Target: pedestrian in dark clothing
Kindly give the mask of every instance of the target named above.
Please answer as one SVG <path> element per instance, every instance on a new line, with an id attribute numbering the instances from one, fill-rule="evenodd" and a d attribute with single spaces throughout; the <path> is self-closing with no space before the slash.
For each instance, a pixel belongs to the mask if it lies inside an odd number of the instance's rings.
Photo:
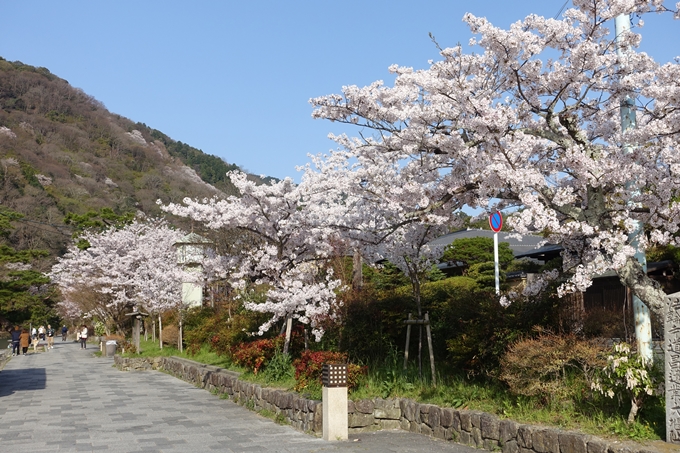
<path id="1" fill-rule="evenodd" d="M 64 325 L 61 330 L 62 336 L 62 342 L 66 341 L 68 330 L 67 326 L 65 325 Z"/>
<path id="2" fill-rule="evenodd" d="M 21 332 L 18 326 L 14 326 L 14 328 L 11 332 L 12 350 L 12 356 L 18 356 L 20 353 L 20 340 Z"/>

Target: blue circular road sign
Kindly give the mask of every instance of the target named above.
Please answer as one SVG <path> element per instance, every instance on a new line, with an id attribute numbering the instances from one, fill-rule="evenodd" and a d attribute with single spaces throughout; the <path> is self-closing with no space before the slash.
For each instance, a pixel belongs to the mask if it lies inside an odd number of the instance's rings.
<path id="1" fill-rule="evenodd" d="M 498 211 L 490 215 L 489 220 L 489 224 L 492 230 L 497 233 L 497 232 L 501 231 L 503 223 L 502 214 Z"/>

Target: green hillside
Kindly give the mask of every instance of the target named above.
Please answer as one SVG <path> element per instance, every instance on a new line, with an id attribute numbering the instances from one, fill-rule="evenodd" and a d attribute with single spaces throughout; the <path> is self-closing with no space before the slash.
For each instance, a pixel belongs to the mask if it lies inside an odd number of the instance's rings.
<path id="1" fill-rule="evenodd" d="M 42 272 L 49 269 L 55 257 L 64 252 L 75 230 L 80 226 L 94 225 L 105 226 L 121 216 L 128 217 L 140 211 L 151 216 L 160 214 L 156 200 L 179 201 L 186 197 L 207 197 L 233 194 L 237 191 L 226 177 L 226 172 L 239 167 L 184 143 L 173 140 L 169 135 L 108 111 L 99 101 L 43 68 L 7 61 L 0 57 L 0 209 L 0 220 L 7 223 L 0 233 L 0 323 L 9 310 L 2 302 L 18 292 L 30 291 L 35 299 L 47 300 L 51 297 L 43 281 L 17 276 L 16 272 Z M 32 302 L 24 301 L 15 308 L 22 310 Z M 16 281 L 25 281 L 25 285 L 17 287 Z"/>

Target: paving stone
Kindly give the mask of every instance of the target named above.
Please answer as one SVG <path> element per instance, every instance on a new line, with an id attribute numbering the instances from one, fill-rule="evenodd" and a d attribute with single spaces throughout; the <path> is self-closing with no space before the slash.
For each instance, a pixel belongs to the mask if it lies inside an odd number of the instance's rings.
<path id="1" fill-rule="evenodd" d="M 112 367 L 112 359 L 93 356 L 93 349 L 81 350 L 77 343 L 58 343 L 48 352 L 12 358 L 0 373 L 0 450 L 15 453 L 94 451 L 106 453 L 159 452 L 168 453 L 214 451 L 231 453 L 253 451 L 266 453 L 275 452 L 318 453 L 331 452 L 405 453 L 428 451 L 434 453 L 474 453 L 472 448 L 434 439 L 415 433 L 397 431 L 351 434 L 349 442 L 329 442 L 278 424 L 228 400 L 223 399 L 164 373 L 154 371 L 122 372 Z"/>

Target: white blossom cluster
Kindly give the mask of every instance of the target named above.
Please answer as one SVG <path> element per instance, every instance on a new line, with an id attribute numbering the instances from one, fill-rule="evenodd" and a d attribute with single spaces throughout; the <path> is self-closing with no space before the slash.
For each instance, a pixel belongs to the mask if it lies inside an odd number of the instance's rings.
<path id="1" fill-rule="evenodd" d="M 610 398 L 619 397 L 628 397 L 631 402 L 631 413 L 628 418 L 631 422 L 646 398 L 653 395 L 663 395 L 663 379 L 662 374 L 640 355 L 631 351 L 630 345 L 624 343 L 619 343 L 613 346 L 613 353 L 607 357 L 607 364 L 591 384 L 592 389 Z"/>
<path id="2" fill-rule="evenodd" d="M 611 20 L 618 15 L 670 11 L 662 0 L 579 0 L 557 20 L 531 15 L 506 30 L 493 26 L 488 20 L 468 14 L 464 19 L 474 36 L 475 53 L 466 54 L 461 46 L 441 50 L 442 60 L 421 71 L 395 65 L 389 69 L 396 77 L 392 87 L 378 81 L 366 87 L 344 86 L 342 93 L 312 99 L 315 117 L 363 127 L 361 138 L 333 137 L 344 150 L 324 158 L 324 165 L 355 171 L 349 162 L 357 162 L 355 180 L 345 189 L 352 194 L 357 185 L 375 188 L 392 185 L 390 190 L 375 189 L 376 197 L 382 197 L 385 210 L 409 209 L 435 225 L 434 206 L 455 210 L 465 205 L 492 211 L 506 208 L 512 213 L 508 222 L 519 233 L 542 233 L 548 242 L 563 245 L 563 269 L 569 278 L 560 293 L 586 290 L 595 275 L 611 270 L 652 309 L 662 310 L 666 296 L 644 273 L 634 255 L 652 245 L 676 244 L 680 220 L 680 156 L 677 146 L 680 129 L 680 63 L 660 64 L 636 49 L 642 37 L 633 31 L 620 37 L 619 46 L 625 50 L 619 58 L 611 31 Z M 620 104 L 632 98 L 638 124 L 624 133 L 620 124 Z M 641 223 L 647 232 L 636 243 L 631 240 Z M 365 212 L 362 220 L 370 222 L 371 213 Z M 373 173 L 363 169 L 375 164 Z"/>
<path id="3" fill-rule="evenodd" d="M 256 238 L 245 253 L 211 264 L 212 271 L 230 279 L 232 286 L 246 292 L 253 284 L 268 288 L 264 303 L 248 303 L 249 308 L 273 315 L 260 329 L 262 333 L 282 318 L 293 317 L 311 326 L 317 338 L 322 334 L 321 319 L 333 314 L 341 284 L 324 263 L 338 248 L 359 251 L 369 264 L 389 259 L 410 277 L 418 309 L 420 279 L 442 253 L 427 246 L 432 239 L 459 226 L 455 214 L 466 206 L 487 210 L 506 209 L 515 232 L 543 234 L 548 242 L 563 245 L 563 271 L 567 278 L 558 293 L 586 290 L 595 275 L 614 270 L 622 282 L 653 309 L 663 309 L 665 294 L 646 276 L 634 254 L 653 245 L 680 244 L 676 237 L 680 227 L 680 154 L 676 148 L 680 131 L 680 63 L 657 64 L 649 55 L 637 51 L 641 36 L 631 32 L 619 37 L 618 46 L 626 50 L 619 57 L 610 30 L 610 20 L 620 14 L 670 11 L 662 0 L 575 0 L 560 20 L 531 15 L 504 30 L 468 13 L 464 19 L 474 36 L 475 53 L 465 53 L 461 45 L 441 50 L 441 59 L 422 71 L 395 65 L 388 68 L 396 79 L 391 87 L 379 80 L 366 87 L 345 86 L 341 93 L 312 99 L 314 117 L 361 127 L 360 137 L 330 136 L 340 147 L 331 153 L 312 156 L 299 185 L 288 179 L 260 186 L 238 171 L 228 174 L 241 195 L 220 199 L 190 200 L 162 206 L 164 211 L 192 219 L 214 229 L 238 229 Z M 62 262 L 53 274 L 68 287 L 75 278 L 101 278 L 101 292 L 111 294 L 112 303 L 124 303 L 144 294 L 142 288 L 132 285 L 128 273 L 137 266 L 133 250 L 119 253 L 120 267 L 108 262 L 106 245 L 102 243 L 102 258 L 83 259 L 75 249 L 67 257 L 84 262 L 72 271 Z M 620 124 L 620 103 L 632 99 L 637 127 L 624 131 Z M 524 290 L 533 295 L 559 276 L 552 271 Z M 153 300 L 164 300 L 158 287 Z M 645 227 L 645 235 L 638 235 L 639 224 Z M 109 268 L 118 273 L 105 278 Z"/>
<path id="4" fill-rule="evenodd" d="M 183 272 L 177 263 L 176 252 L 172 245 L 183 236 L 183 232 L 170 228 L 163 220 L 151 219 L 147 220 L 136 220 L 131 224 L 119 229 L 113 228 L 101 233 L 89 232 L 80 237 L 91 245 L 84 250 L 73 246 L 53 267 L 48 275 L 59 287 L 65 299 L 58 307 L 66 319 L 74 319 L 96 315 L 102 319 L 109 319 L 112 313 L 134 305 L 155 314 L 181 305 L 181 283 L 188 280 L 192 274 Z M 74 303 L 72 295 L 83 288 L 91 288 L 101 295 L 99 300 L 94 302 L 88 311 L 83 311 L 83 305 Z"/>
<path id="5" fill-rule="evenodd" d="M 4 135 L 10 138 L 14 139 L 16 138 L 16 134 L 9 128 L 5 126 L 0 126 L 0 135 Z"/>
<path id="6" fill-rule="evenodd" d="M 232 196 L 226 199 L 184 200 L 182 204 L 171 204 L 160 207 L 165 211 L 204 223 L 207 227 L 215 229 L 225 228 L 245 231 L 258 238 L 247 251 L 229 260 L 228 270 L 223 273 L 229 277 L 233 287 L 245 291 L 251 283 L 268 286 L 267 300 L 261 304 L 248 303 L 247 307 L 253 310 L 270 313 L 272 318 L 260 328 L 259 333 L 265 332 L 275 322 L 290 316 L 310 325 L 315 336 L 319 339 L 323 332 L 319 322 L 331 314 L 340 282 L 324 269 L 321 263 L 332 252 L 331 237 L 334 233 L 327 227 L 314 221 L 313 216 L 318 212 L 310 209 L 306 193 L 290 179 L 263 185 L 258 185 L 241 172 L 232 172 L 228 175 L 240 193 L 240 197 Z"/>

